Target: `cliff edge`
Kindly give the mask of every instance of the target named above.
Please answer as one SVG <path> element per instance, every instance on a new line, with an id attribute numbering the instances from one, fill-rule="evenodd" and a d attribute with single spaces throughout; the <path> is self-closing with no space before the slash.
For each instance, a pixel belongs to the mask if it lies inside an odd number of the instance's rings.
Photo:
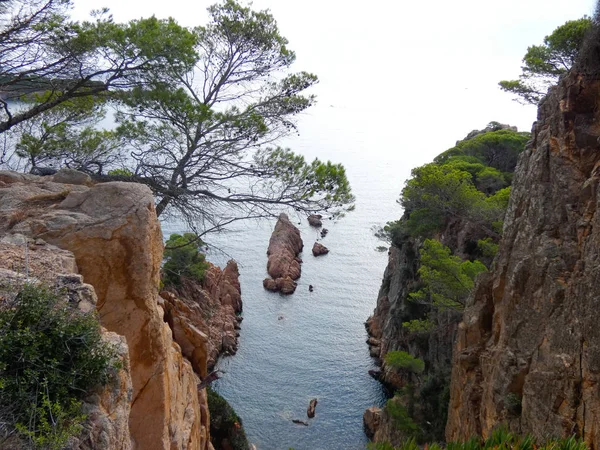
<path id="1" fill-rule="evenodd" d="M 573 72 L 552 89 L 540 105 L 532 139 L 518 164 L 499 250 L 493 270 L 480 278 L 467 305 L 454 348 L 449 415 L 446 431 L 447 440 L 467 439 L 475 434 L 487 437 L 497 424 L 506 423 L 511 431 L 533 434 L 538 440 L 552 436 L 580 435 L 593 450 L 600 447 L 600 398 L 598 391 L 600 376 L 600 329 L 597 325 L 597 311 L 600 305 L 600 285 L 597 271 L 600 260 L 600 217 L 597 211 L 600 181 L 600 79 Z"/>
<path id="2" fill-rule="evenodd" d="M 148 449 L 210 449 L 208 409 L 205 390 L 197 391 L 198 379 L 190 363 L 183 357 L 180 346 L 173 340 L 171 328 L 163 319 L 164 310 L 158 304 L 159 274 L 163 251 L 162 236 L 151 192 L 147 187 L 132 183 L 114 182 L 95 185 L 68 175 L 55 182 L 54 177 L 40 177 L 0 171 L 0 235 L 20 234 L 55 246 L 72 254 L 77 271 L 95 290 L 101 324 L 108 330 L 125 337 L 128 345 L 132 386 L 129 428 L 133 448 Z"/>

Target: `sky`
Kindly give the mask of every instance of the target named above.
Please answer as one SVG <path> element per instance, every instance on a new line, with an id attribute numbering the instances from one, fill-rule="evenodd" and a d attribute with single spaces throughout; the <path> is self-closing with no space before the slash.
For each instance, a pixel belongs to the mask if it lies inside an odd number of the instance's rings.
<path id="1" fill-rule="evenodd" d="M 411 168 L 426 163 L 474 129 L 481 129 L 492 120 L 518 126 L 519 130 L 529 131 L 536 115 L 536 108 L 519 104 L 498 88 L 498 80 L 518 78 L 521 60 L 529 45 L 541 44 L 544 37 L 566 21 L 593 14 L 594 0 L 506 0 L 499 2 L 484 0 L 437 0 L 421 1 L 387 0 L 356 1 L 348 0 L 254 0 L 254 9 L 269 9 L 277 21 L 281 32 L 290 42 L 289 47 L 298 54 L 293 70 L 304 70 L 318 74 L 320 82 L 314 89 L 319 102 L 300 119 L 299 131 L 315 138 L 330 131 L 351 136 L 360 128 L 362 138 L 379 151 L 378 156 L 402 165 L 402 176 L 407 176 Z M 153 15 L 162 18 L 173 17 L 181 24 L 191 26 L 204 24 L 207 20 L 206 8 L 213 1 L 165 0 L 75 0 L 75 17 L 82 19 L 93 9 L 108 6 L 117 22 Z M 329 123 L 332 107 L 339 113 L 335 127 Z M 347 117 L 347 127 L 342 123 L 340 117 Z"/>

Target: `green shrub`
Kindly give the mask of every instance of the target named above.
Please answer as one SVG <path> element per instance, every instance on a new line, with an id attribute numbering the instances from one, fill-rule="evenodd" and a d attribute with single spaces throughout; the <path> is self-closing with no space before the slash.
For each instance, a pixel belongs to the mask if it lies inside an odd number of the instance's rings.
<path id="1" fill-rule="evenodd" d="M 486 238 L 484 239 L 478 240 L 477 245 L 478 249 L 484 257 L 493 257 L 497 254 L 499 247 L 498 243 L 494 242 L 491 238 Z"/>
<path id="2" fill-rule="evenodd" d="M 400 397 L 396 396 L 386 401 L 385 410 L 389 416 L 395 428 L 401 431 L 405 435 L 410 438 L 417 436 L 420 430 L 418 426 L 411 417 L 406 407 L 402 403 Z"/>
<path id="3" fill-rule="evenodd" d="M 446 450 L 589 450 L 589 448 L 582 440 L 572 436 L 567 438 L 550 440 L 542 444 L 538 444 L 531 435 L 519 436 L 509 432 L 506 428 L 501 426 L 494 430 L 488 439 L 484 441 L 477 437 L 473 437 L 467 441 L 461 442 L 448 442 L 446 445 Z M 372 444 L 366 448 L 373 450 L 416 450 L 419 448 L 414 437 L 409 437 L 399 447 L 394 447 L 390 444 L 386 442 L 382 443 Z M 439 444 L 428 444 L 425 448 L 432 450 L 441 450 Z"/>
<path id="4" fill-rule="evenodd" d="M 234 450 L 249 450 L 249 445 L 241 420 L 230 405 L 224 398 L 211 388 L 207 386 L 207 398 L 210 415 L 210 427 L 211 441 L 216 450 L 222 448 L 222 441 L 227 440 L 231 445 Z"/>
<path id="5" fill-rule="evenodd" d="M 108 173 L 108 175 L 115 176 L 133 176 L 133 174 L 129 169 L 125 168 L 118 168 L 116 169 L 110 170 Z"/>
<path id="6" fill-rule="evenodd" d="M 459 257 L 452 254 L 450 249 L 437 240 L 426 239 L 420 252 L 421 256 L 421 265 L 418 272 L 425 287 L 409 295 L 410 300 L 432 305 L 438 308 L 446 308 L 462 310 L 466 300 L 474 285 L 474 280 L 478 274 L 487 270 L 484 264 L 477 260 L 473 261 L 464 261 Z"/>
<path id="7" fill-rule="evenodd" d="M 116 357 L 114 348 L 102 340 L 100 325 L 94 313 L 84 314 L 73 308 L 48 288 L 26 284 L 20 290 L 13 301 L 5 302 L 0 309 L 0 403 L 2 407 L 0 422 L 7 422 L 36 448 L 60 449 L 70 436 L 78 433 L 83 417 L 80 410 L 81 400 L 92 387 L 107 382 Z"/>
<path id="8" fill-rule="evenodd" d="M 436 326 L 431 320 L 427 319 L 416 319 L 408 321 L 402 323 L 403 328 L 405 328 L 411 333 L 426 333 L 432 330 Z"/>
<path id="9" fill-rule="evenodd" d="M 181 284 L 181 278 L 183 277 L 201 282 L 204 278 L 206 271 L 210 265 L 205 261 L 205 255 L 200 252 L 199 248 L 203 243 L 194 233 L 186 233 L 182 236 L 178 234 L 172 234 L 167 242 L 164 254 L 165 260 L 163 267 L 163 275 L 162 280 L 165 286 L 177 286 Z"/>
<path id="10" fill-rule="evenodd" d="M 384 358 L 385 362 L 392 367 L 398 369 L 405 369 L 412 373 L 418 374 L 424 372 L 424 361 L 418 358 L 414 357 L 408 353 L 403 351 L 389 351 Z"/>

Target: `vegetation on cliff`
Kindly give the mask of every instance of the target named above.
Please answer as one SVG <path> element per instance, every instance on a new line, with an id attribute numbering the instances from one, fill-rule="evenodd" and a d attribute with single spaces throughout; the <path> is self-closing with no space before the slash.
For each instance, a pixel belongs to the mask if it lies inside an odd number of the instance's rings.
<path id="1" fill-rule="evenodd" d="M 91 388 L 106 382 L 114 365 L 115 350 L 102 340 L 99 323 L 95 313 L 83 313 L 68 305 L 67 301 L 48 288 L 27 284 L 21 287 L 4 287 L 9 291 L 15 290 L 14 294 L 0 304 L 0 446 L 17 435 L 34 448 L 61 449 L 70 437 L 79 433 L 84 416 L 81 411 L 81 401 Z"/>
<path id="2" fill-rule="evenodd" d="M 187 278 L 198 282 L 202 282 L 209 265 L 205 260 L 205 255 L 200 252 L 199 248 L 203 243 L 194 233 L 185 233 L 182 235 L 176 234 L 172 234 L 167 241 L 164 256 L 164 263 L 162 269 L 162 281 L 165 287 L 181 285 L 182 278 Z"/>
<path id="3" fill-rule="evenodd" d="M 545 37 L 542 45 L 529 46 L 523 60 L 522 73 L 517 80 L 504 80 L 499 82 L 501 89 L 517 96 L 516 100 L 523 103 L 536 104 L 545 96 L 549 87 L 555 84 L 560 76 L 566 74 L 574 65 L 581 47 L 586 35 L 592 28 L 592 19 L 584 15 L 582 19 L 568 21 L 554 30 L 551 34 Z"/>
<path id="4" fill-rule="evenodd" d="M 241 420 L 226 400 L 211 388 L 207 386 L 208 404 L 210 412 L 210 427 L 211 441 L 216 450 L 226 449 L 241 450 L 246 450 L 250 449 L 242 424 Z"/>
<path id="5" fill-rule="evenodd" d="M 488 270 L 492 263 L 502 231 L 503 218 L 508 204 L 513 173 L 519 156 L 529 138 L 529 133 L 518 132 L 515 128 L 492 122 L 483 130 L 471 132 L 466 138 L 435 158 L 433 162 L 413 170 L 398 201 L 405 208 L 401 220 L 389 223 L 377 233 L 401 251 L 406 264 L 414 269 L 405 268 L 400 283 L 409 287 L 399 303 L 394 321 L 399 321 L 401 326 L 388 331 L 394 335 L 376 337 L 386 341 L 380 356 L 384 363 L 383 380 L 398 390 L 394 398 L 389 400 L 384 409 L 384 417 L 402 438 L 413 437 L 420 442 L 443 439 L 449 396 L 450 359 L 440 355 L 449 355 L 453 330 L 460 318 L 460 314 L 479 274 Z"/>
<path id="6" fill-rule="evenodd" d="M 583 442 L 575 437 L 571 437 L 564 439 L 551 439 L 541 443 L 537 441 L 532 435 L 519 436 L 509 432 L 504 428 L 497 428 L 486 440 L 476 437 L 464 442 L 449 442 L 442 446 L 437 443 L 433 443 L 427 444 L 425 448 L 432 450 L 490 450 L 494 449 L 511 450 L 588 450 L 588 446 Z M 368 450 L 419 450 L 422 448 L 414 438 L 405 441 L 402 445 L 394 446 L 388 443 L 371 443 L 367 446 Z"/>

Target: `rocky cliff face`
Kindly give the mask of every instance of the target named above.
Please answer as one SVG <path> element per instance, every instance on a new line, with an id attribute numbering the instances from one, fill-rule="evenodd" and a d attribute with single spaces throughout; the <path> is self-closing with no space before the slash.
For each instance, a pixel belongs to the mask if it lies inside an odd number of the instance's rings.
<path id="1" fill-rule="evenodd" d="M 68 174 L 58 183 L 51 177 L 39 177 L 0 171 L 0 235 L 20 233 L 38 242 L 46 242 L 72 255 L 70 263 L 68 257 L 60 258 L 61 264 L 74 264 L 86 283 L 92 285 L 97 295 L 97 307 L 103 327 L 125 338 L 129 349 L 132 388 L 128 426 L 133 447 L 141 449 L 210 449 L 206 394 L 197 390 L 198 379 L 189 361 L 183 357 L 180 346 L 173 340 L 172 331 L 163 318 L 163 311 L 158 302 L 158 280 L 163 247 L 161 231 L 156 216 L 151 192 L 145 186 L 118 182 L 87 186 L 89 180 L 73 178 Z M 129 448 L 126 444 L 104 447 L 100 440 L 100 448 Z"/>
<path id="2" fill-rule="evenodd" d="M 191 361 L 195 371 L 204 378 L 206 370 L 212 370 L 220 354 L 235 354 L 237 350 L 241 317 L 237 316 L 242 310 L 241 292 L 237 262 L 231 260 L 223 270 L 211 264 L 202 283 L 186 279 L 182 280 L 182 286 L 160 293 L 164 300 L 165 316 L 174 333 L 175 340 L 182 348 L 184 355 Z"/>
<path id="3" fill-rule="evenodd" d="M 406 236 L 403 239 L 390 247 L 388 264 L 385 270 L 374 313 L 366 322 L 370 352 L 382 367 L 380 372 L 375 375 L 393 391 L 400 390 L 410 384 L 414 387 L 414 405 L 406 405 L 411 412 L 412 417 L 424 431 L 427 437 L 433 440 L 442 438 L 445 424 L 445 407 L 440 407 L 442 403 L 447 402 L 447 391 L 451 369 L 452 344 L 461 315 L 455 311 L 430 310 L 427 306 L 417 304 L 408 299 L 409 293 L 417 291 L 421 287 L 418 273 L 420 240 Z M 464 223 L 450 221 L 439 236 L 440 241 L 454 250 L 456 254 L 466 259 L 473 243 L 482 238 L 481 232 Z M 384 358 L 387 353 L 396 350 L 404 351 L 425 362 L 425 374 L 417 379 L 413 379 L 406 373 L 395 369 L 385 364 Z M 391 419 L 384 410 L 380 415 L 377 428 L 373 430 L 375 442 L 389 442 L 393 445 L 399 445 L 406 437 L 405 432 L 397 426 L 391 423 Z M 411 333 L 402 323 L 424 315 L 425 311 L 436 325 L 432 330 L 421 333 Z"/>
<path id="4" fill-rule="evenodd" d="M 73 254 L 38 239 L 34 241 L 20 234 L 8 234 L 0 238 L 0 303 L 16 294 L 15 287 L 27 282 L 34 283 L 43 283 L 54 288 L 69 306 L 85 313 L 92 311 L 96 307 L 97 299 L 94 289 L 91 285 L 83 283 L 81 275 L 75 274 L 76 266 Z M 114 371 L 106 386 L 96 388 L 83 402 L 82 409 L 87 418 L 83 423 L 83 431 L 80 437 L 71 441 L 69 448 L 80 450 L 90 450 L 104 448 L 111 448 L 127 450 L 132 449 L 129 427 L 129 422 L 132 388 L 128 346 L 124 337 L 102 328 L 103 341 L 110 343 L 116 351 L 120 367 Z M 8 443 L 2 442 L 9 448 L 25 448 L 21 442 Z"/>
<path id="5" fill-rule="evenodd" d="M 448 440 L 464 439 L 474 434 L 489 435 L 493 427 L 505 422 L 512 431 L 530 433 L 540 439 L 574 434 L 583 437 L 593 450 L 600 448 L 600 331 L 597 318 L 600 299 L 600 286 L 597 272 L 600 261 L 600 216 L 598 212 L 600 177 L 600 80 L 573 72 L 552 90 L 540 106 L 532 140 L 518 164 L 498 255 L 492 272 L 480 278 L 460 325 L 454 353 L 449 414 L 446 435 Z"/>

